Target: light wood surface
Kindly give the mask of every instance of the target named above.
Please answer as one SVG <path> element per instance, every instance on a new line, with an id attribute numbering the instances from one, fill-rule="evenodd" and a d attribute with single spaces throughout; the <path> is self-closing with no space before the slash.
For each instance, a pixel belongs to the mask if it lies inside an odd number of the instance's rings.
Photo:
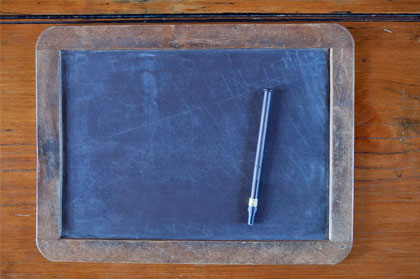
<path id="1" fill-rule="evenodd" d="M 61 1 L 53 0 L 23 0 L 19 1 L 11 0 L 2 0 L 1 5 L 1 14 L 5 15 L 10 14 L 50 15 L 55 14 L 149 14 L 206 13 L 321 13 L 419 13 L 420 9 L 418 0 L 406 0 L 398 1 L 390 0 L 386 1 L 382 0 L 358 0 L 354 1 L 344 0 L 321 0 L 317 1 L 309 0 L 266 0 L 262 1 L 248 0 L 191 0 L 187 1 L 183 0 L 157 0 L 153 1 L 121 0 L 110 0 L 106 1 L 98 0 L 65 0 Z"/>
<path id="2" fill-rule="evenodd" d="M 216 266 L 66 263 L 51 263 L 41 256 L 35 245 L 36 178 L 35 73 L 35 44 L 38 36 L 49 25 L 27 24 L 0 24 L 0 51 L 1 121 L 0 125 L 1 147 L 0 228 L 1 278 L 220 278 L 420 278 L 420 272 L 420 23 L 383 23 L 343 23 L 353 34 L 356 46 L 355 121 L 355 186 L 354 247 L 348 258 L 336 266 Z"/>

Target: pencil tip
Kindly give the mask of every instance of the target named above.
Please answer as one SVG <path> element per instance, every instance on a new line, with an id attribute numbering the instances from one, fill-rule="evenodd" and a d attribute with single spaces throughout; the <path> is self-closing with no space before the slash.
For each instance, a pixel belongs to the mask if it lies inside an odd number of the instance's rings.
<path id="1" fill-rule="evenodd" d="M 257 208 L 252 206 L 249 206 L 248 209 L 248 225 L 252 225 L 254 224 L 254 220 L 255 214 L 257 210 Z"/>

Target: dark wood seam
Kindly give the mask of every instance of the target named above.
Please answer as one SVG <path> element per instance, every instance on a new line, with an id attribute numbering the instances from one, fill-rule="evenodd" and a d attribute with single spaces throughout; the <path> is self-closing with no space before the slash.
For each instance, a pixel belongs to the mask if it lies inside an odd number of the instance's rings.
<path id="1" fill-rule="evenodd" d="M 345 13 L 319 14 L 295 14 L 241 13 L 196 14 L 120 14 L 110 15 L 106 14 L 56 15 L 0 15 L 1 24 L 42 24 L 73 23 L 78 24 L 101 23 L 176 23 L 199 22 L 329 22 L 333 21 L 338 22 L 420 22 L 420 14 L 356 14 L 344 12 Z"/>

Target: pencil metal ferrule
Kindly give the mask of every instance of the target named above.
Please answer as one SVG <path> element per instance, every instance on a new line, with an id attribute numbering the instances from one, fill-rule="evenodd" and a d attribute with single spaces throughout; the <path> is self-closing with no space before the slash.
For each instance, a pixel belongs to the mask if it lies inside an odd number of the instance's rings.
<path id="1" fill-rule="evenodd" d="M 250 198 L 249 200 L 249 204 L 247 204 L 251 207 L 257 207 L 258 203 L 258 199 L 256 199 Z"/>

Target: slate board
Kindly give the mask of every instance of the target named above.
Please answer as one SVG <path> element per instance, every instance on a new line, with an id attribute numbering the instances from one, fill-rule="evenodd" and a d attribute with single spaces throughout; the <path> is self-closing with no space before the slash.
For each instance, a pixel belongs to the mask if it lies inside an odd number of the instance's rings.
<path id="1" fill-rule="evenodd" d="M 217 50 L 160 50 L 62 51 L 63 136 L 64 142 L 62 221 L 62 238 L 223 240 L 317 240 L 328 239 L 329 153 L 329 94 L 328 49 L 221 49 Z M 247 226 L 247 205 L 250 192 L 261 107 L 263 88 L 274 88 L 270 113 L 261 179 L 258 210 L 254 227 Z"/>

